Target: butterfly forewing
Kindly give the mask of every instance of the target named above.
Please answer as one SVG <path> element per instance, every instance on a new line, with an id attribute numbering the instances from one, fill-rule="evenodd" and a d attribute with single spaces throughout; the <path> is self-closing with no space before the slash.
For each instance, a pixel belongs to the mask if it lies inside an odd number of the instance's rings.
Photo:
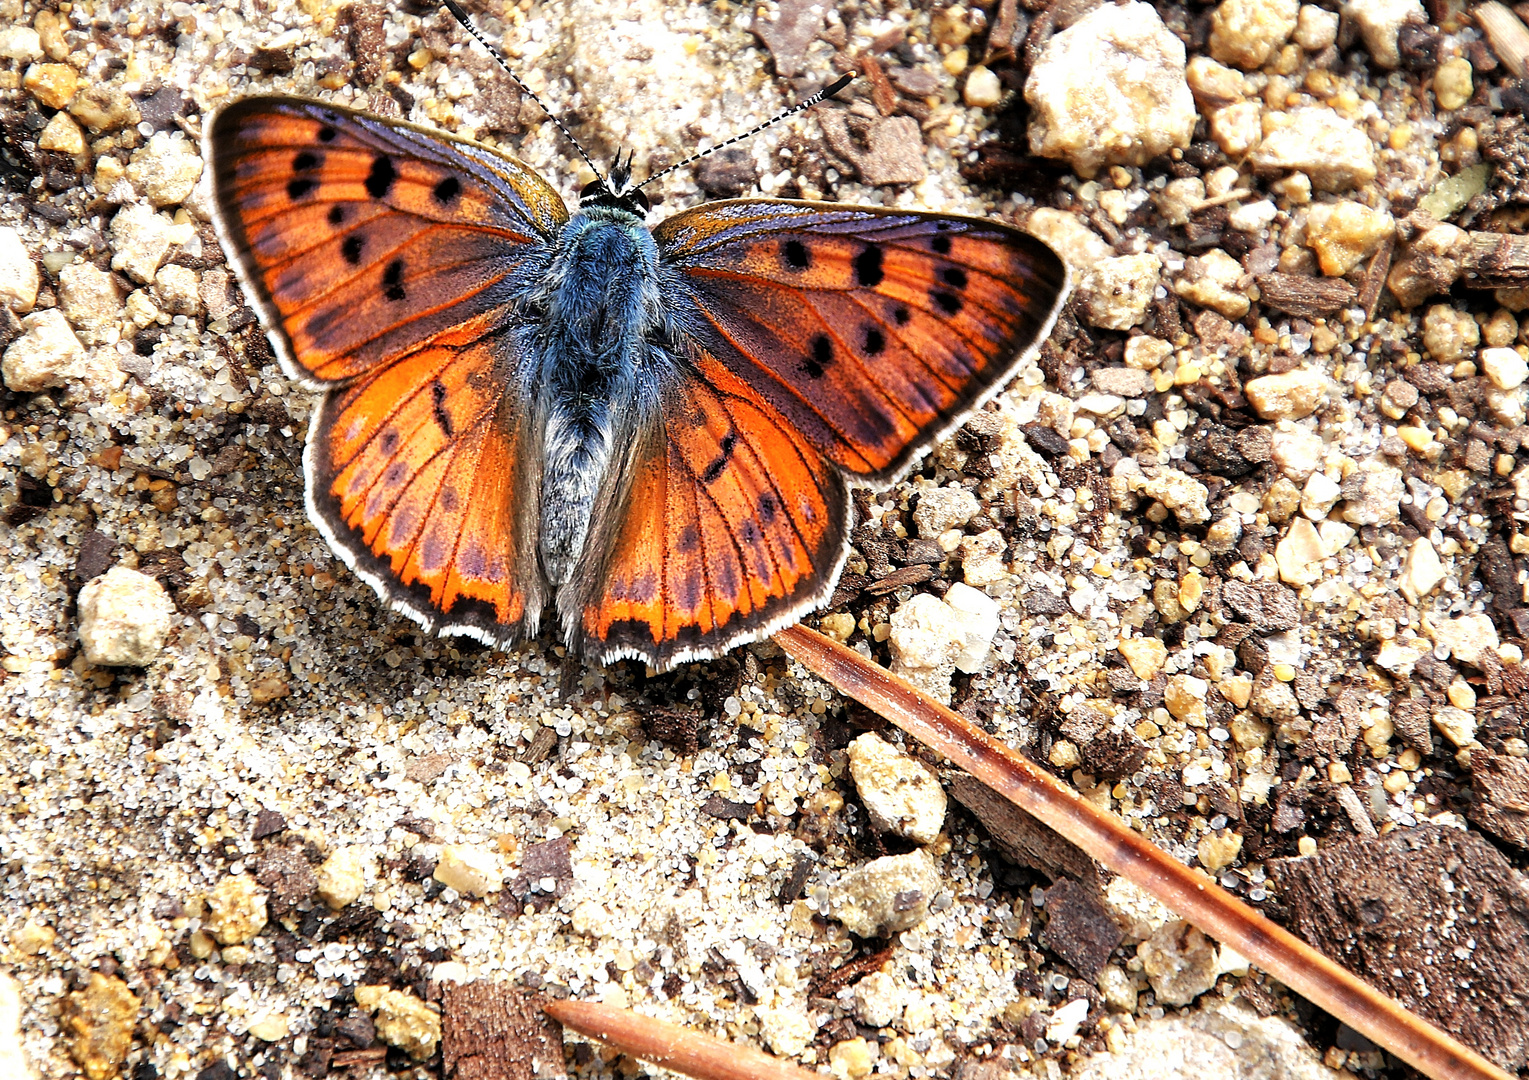
<path id="1" fill-rule="evenodd" d="M 534 275 L 568 213 L 555 192 L 524 165 L 474 145 L 429 132 L 304 100 L 268 96 L 243 100 L 219 112 L 207 134 L 220 232 L 290 368 L 308 381 L 327 384 L 344 381 L 409 351 L 439 333 L 487 313 L 505 312 L 518 275 Z"/>
<path id="2" fill-rule="evenodd" d="M 1047 335 L 1068 287 L 1064 265 L 1044 244 L 1010 227 L 973 219 L 845 206 L 745 200 L 699 206 L 667 220 L 655 230 L 667 263 L 678 270 L 700 317 L 697 335 L 702 345 L 766 398 L 829 459 L 856 476 L 875 482 L 890 481 L 953 423 L 993 392 Z"/>

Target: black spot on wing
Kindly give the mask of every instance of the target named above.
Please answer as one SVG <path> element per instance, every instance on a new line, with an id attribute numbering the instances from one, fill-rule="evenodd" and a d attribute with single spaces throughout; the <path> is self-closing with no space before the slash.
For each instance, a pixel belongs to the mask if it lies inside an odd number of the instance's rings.
<path id="1" fill-rule="evenodd" d="M 898 305 L 893 311 L 893 317 L 895 322 L 900 326 L 907 325 L 911 317 L 909 310 L 904 306 Z"/>
<path id="2" fill-rule="evenodd" d="M 306 172 L 316 169 L 320 163 L 320 157 L 311 151 L 305 150 L 299 152 L 293 160 L 292 167 L 296 172 Z"/>
<path id="3" fill-rule="evenodd" d="M 775 520 L 780 508 L 780 504 L 773 493 L 767 492 L 760 494 L 757 500 L 758 519 L 767 525 Z"/>
<path id="4" fill-rule="evenodd" d="M 951 251 L 952 243 L 950 237 L 946 235 L 936 235 L 931 241 L 931 246 L 932 250 L 941 255 L 947 255 Z"/>
<path id="5" fill-rule="evenodd" d="M 736 447 L 737 435 L 735 431 L 730 431 L 720 440 L 718 456 L 707 466 L 702 475 L 703 482 L 708 485 L 715 483 L 724 473 Z"/>
<path id="6" fill-rule="evenodd" d="M 960 298 L 952 293 L 941 290 L 931 290 L 931 299 L 948 315 L 954 316 L 962 310 L 963 305 Z"/>
<path id="7" fill-rule="evenodd" d="M 365 244 L 364 237 L 358 234 L 352 234 L 342 242 L 341 251 L 343 258 L 351 265 L 359 265 Z"/>
<path id="8" fill-rule="evenodd" d="M 872 246 L 866 248 L 853 260 L 853 264 L 857 283 L 862 287 L 869 288 L 877 285 L 884 279 L 883 262 L 883 254 L 880 248 Z"/>
<path id="9" fill-rule="evenodd" d="M 397 176 L 395 168 L 389 156 L 380 154 L 374 160 L 365 182 L 365 187 L 371 196 L 378 199 L 384 198 L 390 190 Z"/>
<path id="10" fill-rule="evenodd" d="M 793 238 L 786 241 L 783 247 L 783 255 L 787 266 L 794 270 L 804 270 L 810 267 L 811 261 L 810 253 L 807 247 L 799 240 Z"/>
<path id="11" fill-rule="evenodd" d="M 439 380 L 432 382 L 431 387 L 434 419 L 443 433 L 448 439 L 453 437 L 453 427 L 450 415 L 445 408 L 447 391 L 444 385 Z"/>
<path id="12" fill-rule="evenodd" d="M 382 281 L 384 286 L 386 298 L 392 301 L 401 301 L 405 299 L 406 293 L 402 283 L 404 266 L 402 259 L 393 259 L 385 269 Z"/>
<path id="13" fill-rule="evenodd" d="M 801 370 L 812 379 L 818 379 L 822 378 L 827 367 L 831 364 L 833 357 L 832 344 L 827 335 L 819 334 L 814 337 L 811 343 L 812 353 L 802 363 Z"/>
<path id="14" fill-rule="evenodd" d="M 343 224 L 347 215 L 346 207 L 336 204 L 330 208 L 327 215 L 327 219 L 330 224 L 336 226 Z"/>
<path id="15" fill-rule="evenodd" d="M 312 192 L 318 185 L 318 181 L 308 177 L 300 177 L 290 180 L 287 186 L 287 194 L 292 201 L 298 200 Z"/>
<path id="16" fill-rule="evenodd" d="M 432 191 L 433 200 L 439 205 L 445 206 L 451 203 L 460 195 L 461 189 L 460 181 L 454 176 L 448 176 L 437 182 Z"/>
<path id="17" fill-rule="evenodd" d="M 326 143 L 331 142 L 337 137 L 337 132 L 335 128 L 327 125 L 320 128 L 318 135 L 319 140 Z"/>
<path id="18" fill-rule="evenodd" d="M 941 276 L 946 283 L 957 289 L 965 289 L 968 283 L 967 273 L 960 267 L 951 266 L 944 268 L 941 272 Z"/>
<path id="19" fill-rule="evenodd" d="M 872 325 L 865 327 L 864 346 L 866 352 L 871 355 L 879 355 L 884 349 L 886 344 L 884 335 L 878 327 Z"/>

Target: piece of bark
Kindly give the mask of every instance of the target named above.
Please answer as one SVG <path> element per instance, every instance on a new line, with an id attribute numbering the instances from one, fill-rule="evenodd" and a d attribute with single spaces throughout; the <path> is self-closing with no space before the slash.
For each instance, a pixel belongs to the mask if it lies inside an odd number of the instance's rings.
<path id="1" fill-rule="evenodd" d="M 1096 978 L 1123 937 L 1123 932 L 1097 894 L 1087 886 L 1065 877 L 1047 890 L 1045 908 L 1049 920 L 1041 935 L 1040 943 L 1078 971 L 1085 978 L 1091 981 Z"/>
<path id="2" fill-rule="evenodd" d="M 1427 826 L 1334 846 L 1307 857 L 1272 860 L 1266 865 L 1291 914 L 1291 928 L 1327 955 L 1511 1072 L 1529 1063 L 1529 1026 L 1522 1021 L 1529 1004 L 1529 884 L 1499 852 L 1474 834 Z"/>
<path id="3" fill-rule="evenodd" d="M 1524 236 L 1486 232 L 1474 232 L 1470 234 L 1471 247 L 1464 260 L 1463 284 L 1472 288 L 1517 288 L 1529 286 L 1529 236 Z"/>
<path id="4" fill-rule="evenodd" d="M 1276 272 L 1260 275 L 1256 279 L 1264 305 L 1287 314 L 1302 318 L 1315 319 L 1352 306 L 1358 297 L 1358 292 L 1352 284 L 1340 278 L 1322 278 Z"/>
<path id="5" fill-rule="evenodd" d="M 1367 319 L 1373 318 L 1384 288 L 1393 260 L 1395 249 L 1395 237 L 1393 235 L 1386 238 L 1368 264 L 1357 297 L 1357 305 L 1365 311 Z"/>
<path id="6" fill-rule="evenodd" d="M 894 570 L 889 574 L 867 585 L 864 590 L 867 595 L 882 596 L 887 595 L 906 585 L 916 584 L 931 579 L 935 572 L 935 567 L 929 564 L 915 564 Z"/>
<path id="7" fill-rule="evenodd" d="M 1081 850 L 1029 814 L 967 774 L 959 773 L 950 777 L 946 785 L 949 793 L 978 818 L 1003 853 L 1014 862 L 1045 874 L 1052 882 L 1070 878 L 1095 895 L 1103 893 L 1098 865 Z"/>
<path id="8" fill-rule="evenodd" d="M 442 998 L 442 1047 L 444 1080 L 561 1080 L 566 1077 L 561 1025 L 542 1010 L 543 997 L 503 983 L 476 982 L 467 984 L 444 984 Z"/>
<path id="9" fill-rule="evenodd" d="M 1529 849 L 1529 760 L 1494 753 L 1481 749 L 1473 749 L 1470 760 L 1475 801 L 1468 811 L 1470 819 L 1481 827 L 1522 848 Z"/>

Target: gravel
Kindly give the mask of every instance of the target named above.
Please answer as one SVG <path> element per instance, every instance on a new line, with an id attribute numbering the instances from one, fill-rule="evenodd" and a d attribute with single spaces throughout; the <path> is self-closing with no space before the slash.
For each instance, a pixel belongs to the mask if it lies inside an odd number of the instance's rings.
<path id="1" fill-rule="evenodd" d="M 544 640 L 504 654 L 419 633 L 336 560 L 303 512 L 302 438 L 315 401 L 278 369 L 211 233 L 198 135 L 211 107 L 253 92 L 311 93 L 498 144 L 538 169 L 570 201 L 588 179 L 551 125 L 447 19 L 377 4 L 49 5 L 0 0 L 0 375 L 0 680 L 1 934 L 15 984 L 0 979 L 0 1062 L 23 1050 L 38 1077 L 312 1076 L 367 1042 L 351 1075 L 434 1070 L 442 979 L 485 979 L 608 1001 L 764 1044 L 814 1067 L 836 1061 L 908 1077 L 992 1067 L 1031 1076 L 1164 1076 L 1171 1052 L 1230 1076 L 1221 1048 L 1270 1046 L 1286 1076 L 1381 1068 L 1381 1055 L 1334 1034 L 1118 880 L 1087 902 L 1008 856 L 971 811 L 952 805 L 928 842 L 881 836 L 856 798 L 847 746 L 876 722 L 764 644 L 654 678 L 632 664 L 583 670 Z M 632 0 L 617 21 L 601 5 L 497 6 L 485 26 L 538 95 L 571 121 L 598 161 L 634 146 L 640 175 L 761 122 L 863 57 L 881 67 L 833 104 L 760 133 L 701 178 L 714 191 L 934 208 L 1016 222 L 1047 238 L 1089 284 L 1034 362 L 897 487 L 865 497 L 830 627 L 850 647 L 920 678 L 932 692 L 1256 907 L 1285 914 L 1273 860 L 1484 827 L 1523 866 L 1529 479 L 1529 291 L 1472 287 L 1472 237 L 1521 228 L 1523 125 L 1507 114 L 1524 91 L 1467 17 L 1389 0 L 1322 7 L 1234 0 L 1210 8 L 848 5 L 782 0 L 761 10 Z M 1522 956 L 1413 940 L 1420 969 L 1445 958 L 1500 985 L 1525 985 Z M 650 188 L 666 214 L 701 200 L 697 173 L 683 169 Z M 818 992 L 878 934 L 879 975 Z M 100 635 L 101 599 L 128 575 L 109 642 Z M 1479 871 L 1506 893 L 1524 886 L 1510 859 Z M 614 1075 L 603 1057 L 574 1054 L 584 1075 Z"/>

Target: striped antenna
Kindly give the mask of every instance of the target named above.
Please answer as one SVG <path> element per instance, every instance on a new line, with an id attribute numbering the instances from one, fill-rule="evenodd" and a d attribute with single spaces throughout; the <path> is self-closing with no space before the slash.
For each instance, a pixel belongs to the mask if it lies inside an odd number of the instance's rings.
<path id="1" fill-rule="evenodd" d="M 846 73 L 827 86 L 821 89 L 796 105 L 782 112 L 766 122 L 660 171 L 631 190 L 640 190 L 663 176 L 689 165 L 717 151 L 746 139 L 795 114 L 833 97 L 844 89 L 853 81 L 854 74 Z"/>
<path id="2" fill-rule="evenodd" d="M 606 182 L 605 176 L 559 117 L 549 109 L 513 70 L 499 49 L 494 46 L 476 26 L 467 12 L 454 0 L 442 0 L 443 4 L 470 35 L 477 40 L 518 86 L 528 96 L 544 111 L 592 170 L 602 183 Z"/>

